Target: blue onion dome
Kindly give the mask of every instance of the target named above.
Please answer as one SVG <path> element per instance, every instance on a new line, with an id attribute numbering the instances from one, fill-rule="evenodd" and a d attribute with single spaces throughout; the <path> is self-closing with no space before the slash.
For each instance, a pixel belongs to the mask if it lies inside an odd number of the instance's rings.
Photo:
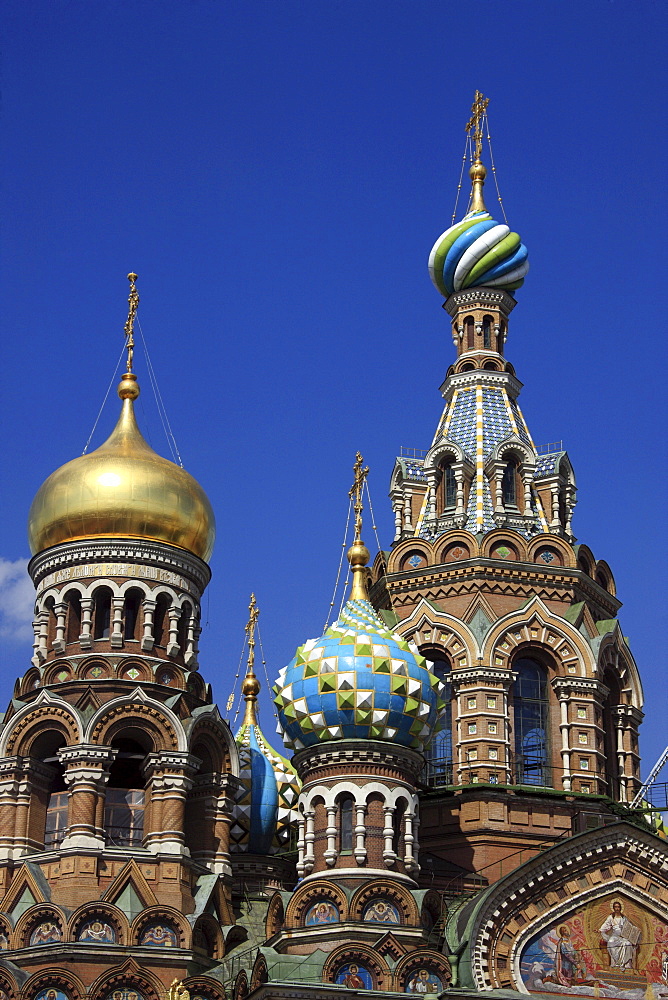
<path id="1" fill-rule="evenodd" d="M 439 727 L 439 715 L 444 707 L 442 683 L 431 671 L 415 645 L 389 629 L 366 598 L 356 597 L 356 588 L 346 604 L 339 618 L 320 638 L 310 640 L 300 647 L 287 667 L 283 668 L 273 689 L 279 717 L 279 728 L 287 745 L 295 750 L 338 739 L 386 740 L 419 750 L 427 744 Z"/>
<path id="2" fill-rule="evenodd" d="M 245 852 L 268 855 L 286 850 L 292 829 L 297 829 L 297 803 L 301 784 L 293 765 L 268 744 L 257 722 L 256 703 L 260 685 L 251 669 L 244 680 L 242 689 L 246 702 L 245 718 L 235 737 L 240 759 L 241 792 L 235 804 L 230 832 L 230 848 L 233 853 Z"/>
<path id="3" fill-rule="evenodd" d="M 438 291 L 446 298 L 456 291 L 477 286 L 495 287 L 510 292 L 521 287 L 529 267 L 527 248 L 521 243 L 519 235 L 510 231 L 509 226 L 494 221 L 488 211 L 470 212 L 462 221 L 446 230 L 435 243 L 429 256 L 429 270 L 431 278 Z"/>

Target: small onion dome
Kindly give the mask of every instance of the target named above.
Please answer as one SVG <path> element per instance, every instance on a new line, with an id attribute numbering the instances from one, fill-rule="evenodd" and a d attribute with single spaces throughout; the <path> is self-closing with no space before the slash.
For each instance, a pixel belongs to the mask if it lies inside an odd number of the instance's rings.
<path id="1" fill-rule="evenodd" d="M 206 561 L 211 556 L 215 535 L 215 518 L 209 501 L 201 486 L 183 469 L 154 452 L 143 438 L 136 422 L 133 404 L 139 393 L 135 374 L 125 373 L 117 391 L 123 401 L 120 418 L 110 437 L 97 450 L 74 459 L 53 472 L 37 492 L 30 509 L 28 530 L 32 554 L 62 543 L 86 538 L 114 537 L 146 539 L 164 542 L 189 551 Z"/>
<path id="2" fill-rule="evenodd" d="M 484 286 L 497 288 L 510 292 L 521 287 L 529 268 L 527 248 L 521 243 L 519 235 L 510 231 L 507 225 L 496 222 L 486 210 L 471 212 L 459 223 L 446 230 L 435 243 L 430 254 L 428 267 L 431 278 L 438 291 L 446 298 L 455 292 L 466 288 Z"/>
<path id="3" fill-rule="evenodd" d="M 230 848 L 233 853 L 247 852 L 267 855 L 285 851 L 289 841 L 291 829 L 297 829 L 297 804 L 300 788 L 300 781 L 292 765 L 269 745 L 256 722 L 253 706 L 250 722 L 248 712 L 235 738 L 239 752 L 242 789 L 234 807 L 230 835 Z"/>
<path id="4" fill-rule="evenodd" d="M 442 698 L 443 685 L 430 670 L 414 644 L 390 631 L 367 600 L 350 599 L 340 617 L 321 638 L 310 640 L 300 647 L 289 665 L 281 670 L 273 689 L 279 717 L 279 728 L 287 745 L 296 750 L 334 739 L 374 739 L 391 741 L 420 751 L 439 728 L 439 715 L 444 706 Z"/>

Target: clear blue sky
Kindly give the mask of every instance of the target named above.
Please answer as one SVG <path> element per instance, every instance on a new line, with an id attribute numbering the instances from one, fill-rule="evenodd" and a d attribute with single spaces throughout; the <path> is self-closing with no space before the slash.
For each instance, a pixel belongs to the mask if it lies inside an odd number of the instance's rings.
<path id="1" fill-rule="evenodd" d="M 20 619 L 26 598 L 8 563 L 28 556 L 24 524 L 31 498 L 47 474 L 83 449 L 122 346 L 129 269 L 139 272 L 140 318 L 186 467 L 203 483 L 217 512 L 218 534 L 200 664 L 223 708 L 237 669 L 250 590 L 257 594 L 263 643 L 272 679 L 302 640 L 321 633 L 336 574 L 355 450 L 364 453 L 383 547 L 392 541 L 388 478 L 400 446 L 428 447 L 441 408 L 438 387 L 453 356 L 448 319 L 427 276 L 426 259 L 433 241 L 450 223 L 463 150 L 464 126 L 476 87 L 488 95 L 496 164 L 508 219 L 530 249 L 531 270 L 513 316 L 506 352 L 526 386 L 520 401 L 536 442 L 565 441 L 580 486 L 574 532 L 612 566 L 623 606 L 620 618 L 644 677 L 647 715 L 641 741 L 646 772 L 666 742 L 665 563 L 665 184 L 666 5 L 644 0 L 476 2 L 289 2 L 8 0 L 4 6 L 2 85 L 3 90 L 2 263 L 4 294 L 1 624 L 8 640 L 1 674 L 0 701 L 6 700 L 31 656 Z M 138 418 L 155 448 L 168 453 L 145 375 Z M 111 396 L 93 444 L 99 444 L 115 421 L 118 400 Z M 270 734 L 274 723 L 265 700 L 263 724 Z"/>

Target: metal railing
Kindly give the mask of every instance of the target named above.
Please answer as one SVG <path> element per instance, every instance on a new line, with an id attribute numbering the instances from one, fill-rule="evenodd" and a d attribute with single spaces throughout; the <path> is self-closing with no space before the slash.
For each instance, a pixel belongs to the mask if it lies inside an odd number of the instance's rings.
<path id="1" fill-rule="evenodd" d="M 563 451 L 563 441 L 557 441 L 537 446 L 536 449 L 537 454 L 554 454 L 552 453 Z"/>
<path id="2" fill-rule="evenodd" d="M 421 459 L 425 457 L 428 450 L 424 449 L 410 448 L 402 446 L 400 448 L 400 457 L 405 458 Z"/>
<path id="3" fill-rule="evenodd" d="M 105 838 L 107 846 L 120 847 L 141 847 L 143 840 L 143 828 L 124 826 L 110 826 L 105 829 Z"/>

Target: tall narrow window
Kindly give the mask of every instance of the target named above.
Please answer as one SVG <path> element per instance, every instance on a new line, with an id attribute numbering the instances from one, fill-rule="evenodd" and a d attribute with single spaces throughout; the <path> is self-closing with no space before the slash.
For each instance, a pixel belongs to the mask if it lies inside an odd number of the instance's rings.
<path id="1" fill-rule="evenodd" d="M 492 317 L 486 315 L 483 319 L 483 347 L 486 349 L 491 349 L 492 345 L 491 339 L 492 335 Z"/>
<path id="2" fill-rule="evenodd" d="M 515 461 L 511 459 L 505 466 L 502 479 L 502 493 L 504 506 L 515 506 L 517 503 L 517 469 Z"/>
<path id="3" fill-rule="evenodd" d="M 445 703 L 441 716 L 442 727 L 433 738 L 426 751 L 428 781 L 432 784 L 451 784 L 453 780 L 452 721 L 450 672 L 452 666 L 443 651 L 436 647 L 422 647 L 420 652 L 432 665 L 430 669 L 444 684 L 444 691 L 442 696 Z"/>
<path id="4" fill-rule="evenodd" d="M 68 820 L 68 807 L 69 793 L 65 790 L 52 792 L 49 796 L 46 813 L 44 845 L 46 850 L 58 848 L 65 836 Z"/>
<path id="5" fill-rule="evenodd" d="M 126 593 L 124 601 L 124 613 L 123 628 L 125 640 L 136 640 L 138 637 L 137 630 L 139 615 L 143 594 L 140 590 L 133 588 Z"/>
<path id="6" fill-rule="evenodd" d="M 158 596 L 154 616 L 154 621 L 153 632 L 155 644 L 159 646 L 166 646 L 169 635 L 169 631 L 168 610 L 171 604 L 171 600 L 168 595 L 161 594 Z"/>
<path id="7" fill-rule="evenodd" d="M 105 587 L 99 587 L 94 594 L 94 639 L 109 638 L 110 632 L 111 610 L 111 591 Z"/>
<path id="8" fill-rule="evenodd" d="M 78 642 L 81 631 L 81 605 L 80 596 L 77 591 L 71 591 L 66 595 L 67 611 L 66 638 L 66 643 Z"/>
<path id="9" fill-rule="evenodd" d="M 505 324 L 501 322 L 497 338 L 497 349 L 498 353 L 502 354 L 503 350 L 505 330 Z"/>
<path id="10" fill-rule="evenodd" d="M 403 832 L 403 821 L 406 808 L 406 801 L 400 798 L 395 808 L 393 816 L 393 833 L 392 848 L 395 855 L 399 856 L 400 852 L 402 832 Z"/>
<path id="11" fill-rule="evenodd" d="M 474 321 L 472 317 L 468 317 L 465 321 L 465 326 L 466 346 L 468 350 L 472 350 L 475 346 L 474 327 Z"/>
<path id="12" fill-rule="evenodd" d="M 605 700 L 602 719 L 604 731 L 605 768 L 607 783 L 607 794 L 618 802 L 620 795 L 619 768 L 617 746 L 617 735 L 615 723 L 615 708 L 621 704 L 622 698 L 619 678 L 614 669 L 610 668 L 604 674 L 603 681 L 608 690 Z"/>
<path id="13" fill-rule="evenodd" d="M 340 814 L 340 851 L 351 851 L 353 847 L 353 811 L 354 803 L 351 796 L 346 796 L 340 800 L 339 810 Z"/>
<path id="14" fill-rule="evenodd" d="M 457 494 L 457 485 L 456 476 L 451 464 L 447 463 L 443 468 L 442 475 L 442 490 L 443 508 L 445 509 L 456 506 Z"/>
<path id="15" fill-rule="evenodd" d="M 548 715 L 549 706 L 546 669 L 532 658 L 520 658 L 513 663 L 513 669 L 518 676 L 513 688 L 514 737 L 516 768 L 515 781 L 520 784 L 552 786 L 551 771 L 549 764 Z"/>
<path id="16" fill-rule="evenodd" d="M 188 635 L 192 611 L 192 607 L 189 602 L 185 602 L 182 607 L 178 625 L 178 642 L 182 655 L 187 652 Z"/>

